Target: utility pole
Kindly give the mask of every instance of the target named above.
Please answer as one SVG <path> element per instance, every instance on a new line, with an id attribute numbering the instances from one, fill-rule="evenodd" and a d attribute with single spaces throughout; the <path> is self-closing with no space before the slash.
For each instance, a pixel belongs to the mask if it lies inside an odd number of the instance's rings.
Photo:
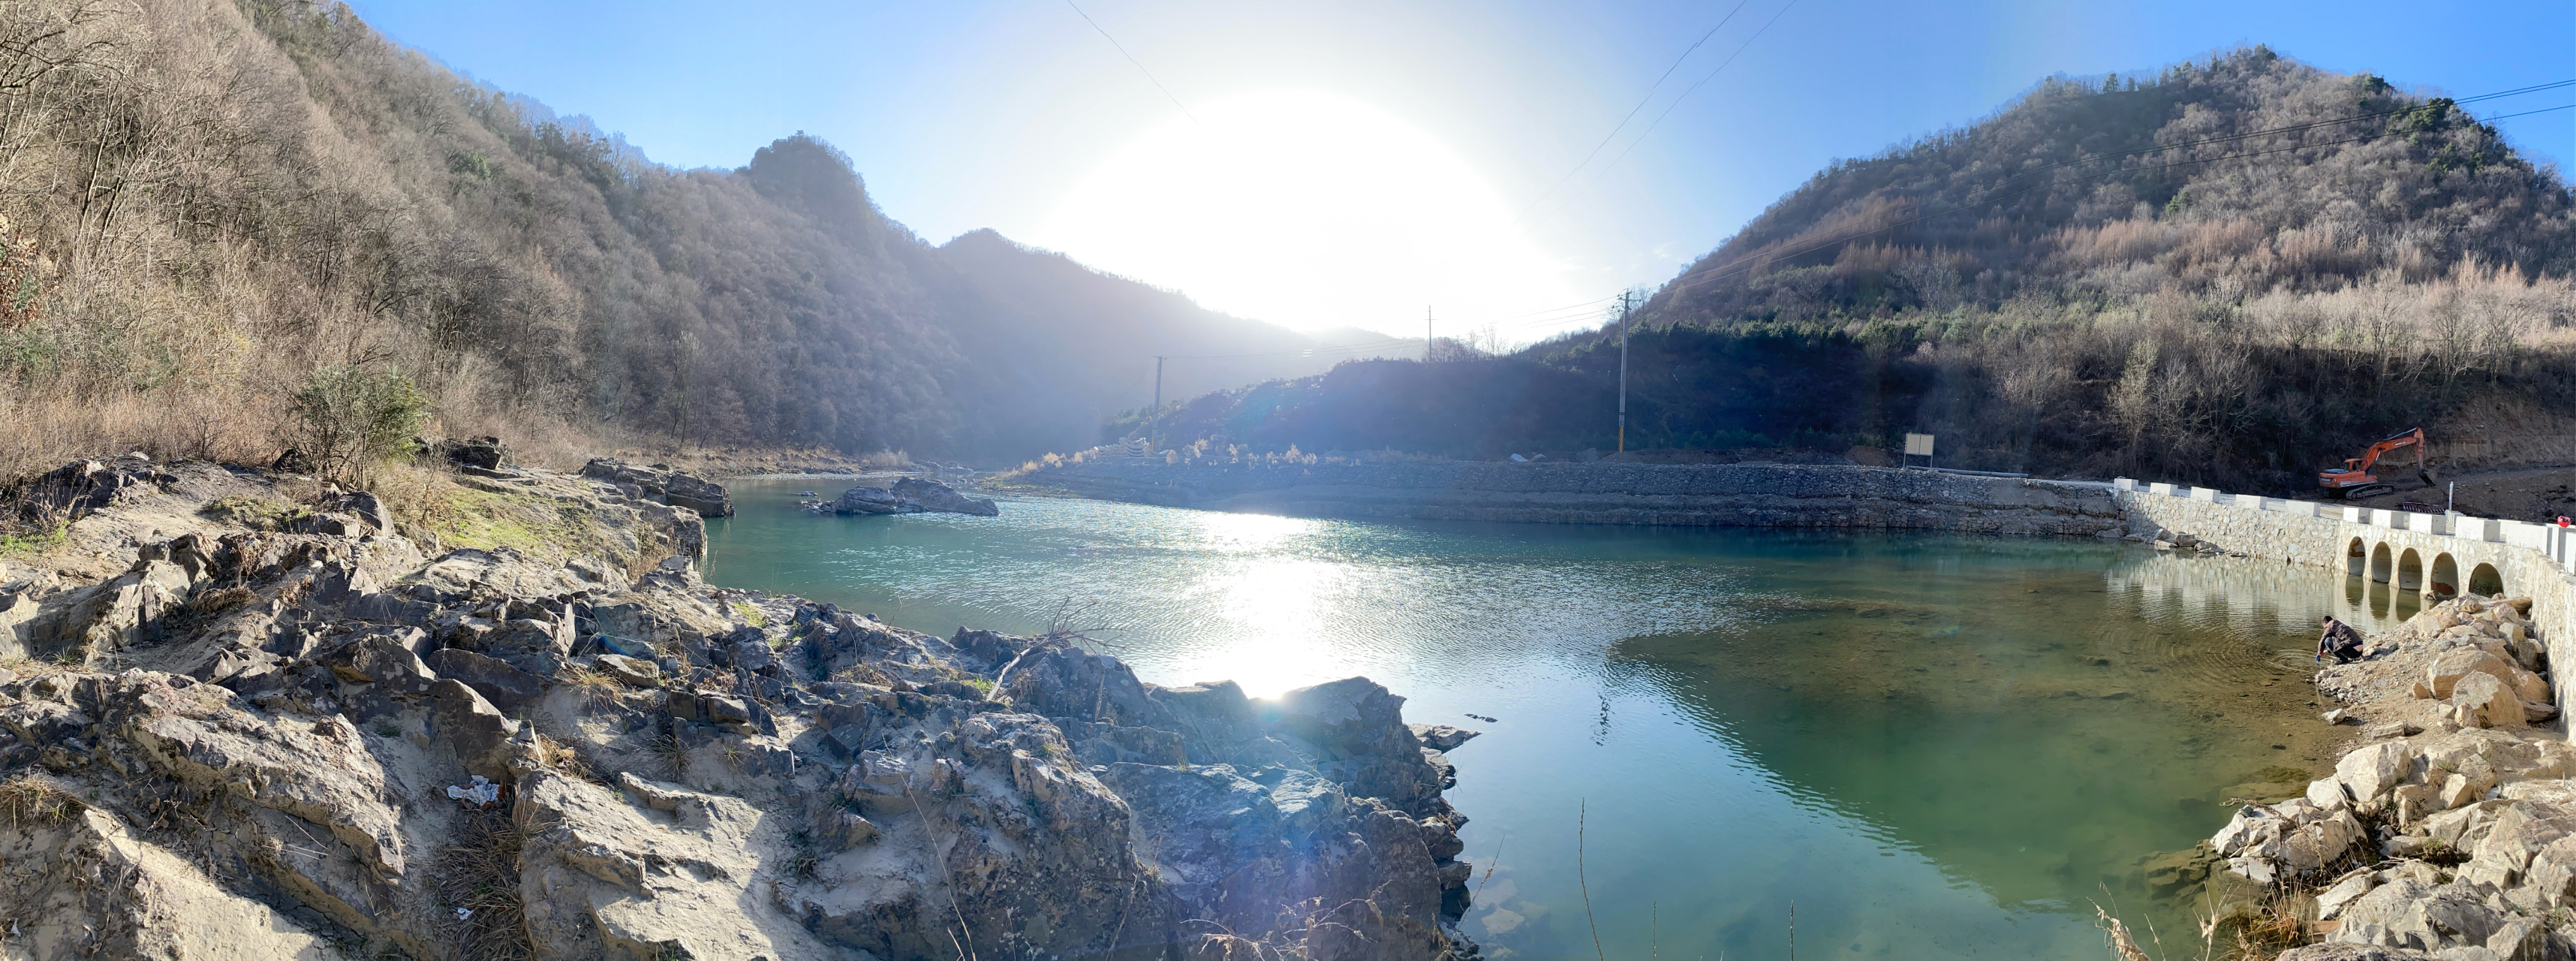
<path id="1" fill-rule="evenodd" d="M 1166 357 L 1157 355 L 1156 359 L 1157 363 L 1155 382 L 1154 399 L 1149 431 L 1146 438 L 1148 454 L 1154 449 L 1159 430 L 1160 403 L 1163 368 Z"/>
<path id="2" fill-rule="evenodd" d="M 1625 381 L 1628 365 L 1628 336 L 1630 305 L 1630 293 L 1623 291 L 1621 298 L 1620 333 L 1620 357 L 1618 399 L 1618 431 L 1617 452 L 1624 452 L 1625 404 Z"/>
<path id="3" fill-rule="evenodd" d="M 1426 363 L 1432 359 L 1433 327 L 1432 307 L 1426 304 L 1426 342 L 1424 359 Z"/>

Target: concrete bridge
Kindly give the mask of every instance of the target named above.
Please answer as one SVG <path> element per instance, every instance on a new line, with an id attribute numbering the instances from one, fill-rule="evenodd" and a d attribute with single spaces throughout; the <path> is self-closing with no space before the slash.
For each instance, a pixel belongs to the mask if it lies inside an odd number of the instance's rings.
<path id="1" fill-rule="evenodd" d="M 2576 677 L 2576 656 L 2557 658 L 2554 641 L 2561 636 L 2576 638 L 2576 528 L 2498 519 L 2417 513 L 2322 502 L 2272 498 L 2122 478 L 2112 481 L 2112 495 L 2126 512 L 2131 532 L 2186 532 L 2232 553 L 2332 569 L 2418 597 L 2425 607 L 2461 592 L 2532 597 L 2531 620 L 2549 651 L 2553 690 L 2564 692 L 2569 678 Z"/>

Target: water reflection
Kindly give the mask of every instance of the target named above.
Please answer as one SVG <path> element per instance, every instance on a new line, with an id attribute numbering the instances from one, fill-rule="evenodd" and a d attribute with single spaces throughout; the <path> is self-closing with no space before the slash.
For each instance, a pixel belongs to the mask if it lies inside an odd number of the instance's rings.
<path id="1" fill-rule="evenodd" d="M 1584 882 L 1608 953 L 1755 957 L 1782 955 L 1793 902 L 1802 951 L 1911 958 L 2098 957 L 2087 899 L 2129 889 L 2138 856 L 2187 845 L 2223 822 L 2229 789 L 2315 768 L 2331 730 L 2315 720 L 2302 649 L 2318 614 L 2367 604 L 2319 572 L 2088 542 L 1496 524 L 1375 524 L 1230 515 L 1075 501 L 1006 501 L 1002 517 L 815 518 L 792 514 L 792 483 L 738 487 L 738 517 L 710 524 L 713 581 L 828 599 L 943 635 L 961 624 L 1024 632 L 1044 628 L 1074 599 L 1106 648 L 1161 684 L 1231 677 L 1262 693 L 1362 673 L 1407 695 L 1409 719 L 1464 723 L 1467 712 L 1500 718 L 1456 754 L 1469 851 L 1485 888 L 1465 924 L 1495 958 L 1591 957 Z M 1577 810 L 1586 811 L 1582 882 L 1575 871 Z"/>

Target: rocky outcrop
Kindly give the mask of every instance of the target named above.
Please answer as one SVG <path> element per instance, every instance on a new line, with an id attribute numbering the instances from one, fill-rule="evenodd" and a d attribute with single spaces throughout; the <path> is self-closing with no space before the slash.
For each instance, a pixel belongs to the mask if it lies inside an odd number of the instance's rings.
<path id="1" fill-rule="evenodd" d="M 1107 500 L 1297 516 L 1713 526 L 1921 529 L 2024 535 L 2123 536 L 2125 513 L 2102 484 L 1972 476 L 1857 466 L 1748 463 L 1703 465 L 1452 461 L 1364 462 L 1308 458 L 1175 463 L 1111 456 L 1040 468 L 1012 481 Z"/>
<path id="2" fill-rule="evenodd" d="M 2280 955 L 2305 959 L 2566 957 L 2576 953 L 2576 935 L 2554 926 L 2576 906 L 2576 767 L 2576 745 L 2527 724 L 2551 714 L 2545 655 L 2522 616 L 2527 600 L 2469 597 L 2443 603 L 2370 640 L 2375 659 L 2321 673 L 2319 687 L 2330 692 L 2385 692 L 2352 708 L 2384 719 L 2363 728 L 2370 741 L 2345 752 L 2331 776 L 2311 782 L 2303 797 L 2244 806 L 2210 844 L 2227 872 L 2258 884 L 2313 892 L 2307 923 L 2328 942 Z M 2241 907 L 2220 909 L 2220 916 L 2242 916 Z"/>
<path id="3" fill-rule="evenodd" d="M 706 586 L 689 557 L 549 564 L 506 551 L 459 550 L 428 557 L 400 533 L 245 530 L 190 509 L 192 465 L 171 466 L 171 482 L 111 497 L 83 525 L 155 508 L 205 526 L 137 547 L 123 567 L 94 580 L 0 564 L 1 599 L 44 658 L 0 671 L 0 914 L 25 930 L 9 938 L 11 957 L 453 957 L 791 959 L 1144 956 L 1430 960 L 1474 954 L 1452 927 L 1467 899 L 1459 815 L 1440 794 L 1457 775 L 1432 745 L 1456 746 L 1465 732 L 1405 725 L 1402 698 L 1361 677 L 1255 700 L 1229 682 L 1163 688 L 1067 639 L 964 630 L 943 640 L 824 605 Z M 595 482 L 515 468 L 509 475 L 622 524 L 661 523 Z"/>
<path id="4" fill-rule="evenodd" d="M 463 468 L 491 471 L 501 470 L 508 461 L 508 449 L 499 437 L 486 436 L 474 438 L 448 438 L 426 444 L 426 449 L 431 456 Z"/>
<path id="5" fill-rule="evenodd" d="M 728 517 L 734 514 L 728 491 L 719 484 L 678 471 L 661 464 L 638 465 L 611 458 L 594 458 L 582 468 L 580 475 L 609 483 L 631 498 L 647 499 L 694 511 L 702 517 Z"/>
<path id="6" fill-rule="evenodd" d="M 889 488 L 866 486 L 852 487 L 832 501 L 812 502 L 809 507 L 819 513 L 870 515 L 940 512 L 997 517 L 998 509 L 995 501 L 965 495 L 937 480 L 908 477 L 899 479 Z"/>

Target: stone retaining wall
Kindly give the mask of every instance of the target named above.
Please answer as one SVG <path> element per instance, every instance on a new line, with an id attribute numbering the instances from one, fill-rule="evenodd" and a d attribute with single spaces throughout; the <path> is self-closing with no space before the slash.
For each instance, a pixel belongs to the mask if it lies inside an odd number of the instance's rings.
<path id="1" fill-rule="evenodd" d="M 2475 585 L 2533 599 L 2531 619 L 2549 648 L 2552 688 L 2563 693 L 2576 668 L 2553 653 L 2556 638 L 2576 638 L 2576 530 L 2509 520 L 2423 514 L 2330 503 L 2233 494 L 2211 489 L 2120 479 L 2113 481 L 2113 495 L 2125 510 L 2128 528 L 2147 536 L 2189 534 L 2231 553 L 2339 570 L 2398 591 L 2433 595 L 2462 592 Z M 2562 718 L 2568 698 L 2560 693 Z M 2495 582 L 2481 583 L 2490 572 Z"/>
<path id="2" fill-rule="evenodd" d="M 1419 461 L 1378 463 L 1166 463 L 1156 459 L 1110 457 L 1042 469 L 1022 481 L 1094 498 L 1171 506 L 1298 516 L 1711 526 L 1914 529 L 2017 535 L 2117 536 L 2124 515 L 2106 484 L 1947 475 L 1918 470 L 1832 465 L 1739 464 L 1689 465 Z"/>

